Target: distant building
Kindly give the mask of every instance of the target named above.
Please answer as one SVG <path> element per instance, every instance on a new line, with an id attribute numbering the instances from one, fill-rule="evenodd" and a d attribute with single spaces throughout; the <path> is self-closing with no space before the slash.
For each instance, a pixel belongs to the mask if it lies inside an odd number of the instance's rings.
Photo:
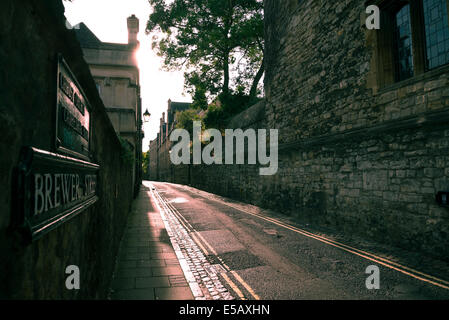
<path id="1" fill-rule="evenodd" d="M 127 19 L 128 35 L 128 43 L 124 44 L 102 42 L 95 35 L 84 23 L 80 23 L 75 30 L 83 51 L 84 57 L 89 66 L 98 90 L 106 108 L 107 112 L 117 134 L 128 142 L 133 149 L 135 154 L 134 180 L 135 192 L 137 194 L 141 182 L 142 170 L 141 166 L 142 154 L 142 141 L 143 137 L 141 115 L 141 104 L 139 74 L 139 70 L 136 59 L 136 51 L 140 45 L 137 39 L 139 27 L 139 20 L 133 15 Z"/>
<path id="2" fill-rule="evenodd" d="M 169 99 L 168 101 L 167 116 L 167 127 L 170 133 L 173 130 L 176 122 L 176 112 L 183 111 L 184 111 L 190 108 L 191 104 L 192 103 L 178 102 L 174 102 Z"/>
<path id="3" fill-rule="evenodd" d="M 160 124 L 159 133 L 157 134 L 157 138 L 151 141 L 149 147 L 150 157 L 149 164 L 150 180 L 167 181 L 174 181 L 174 173 L 173 166 L 170 161 L 169 153 L 171 146 L 169 139 L 170 134 L 176 128 L 176 113 L 182 111 L 189 109 L 192 103 L 174 102 L 169 99 L 168 101 L 167 114 L 167 118 L 164 111 L 160 120 Z"/>

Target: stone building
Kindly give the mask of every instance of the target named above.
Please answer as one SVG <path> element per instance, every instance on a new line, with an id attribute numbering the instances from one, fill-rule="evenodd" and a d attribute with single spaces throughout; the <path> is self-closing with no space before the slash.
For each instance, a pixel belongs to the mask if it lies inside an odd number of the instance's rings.
<path id="1" fill-rule="evenodd" d="M 228 127 L 279 129 L 279 170 L 274 176 L 258 176 L 258 165 L 193 165 L 189 168 L 191 184 L 202 189 L 279 211 L 322 226 L 429 254 L 446 260 L 449 255 L 449 209 L 437 203 L 437 193 L 449 190 L 449 43 L 448 2 L 444 0 L 393 1 L 389 0 L 365 1 L 265 0 L 265 102 L 249 109 L 231 120 Z M 366 26 L 366 7 L 371 4 L 379 5 L 381 15 L 381 30 L 369 30 Z M 180 176 L 175 175 L 175 182 L 184 183 Z M 258 114 L 255 120 L 248 113 Z"/>
<path id="2" fill-rule="evenodd" d="M 282 201 L 295 211 L 348 232 L 352 232 L 415 250 L 422 250 L 447 259 L 449 252 L 445 244 L 449 239 L 449 211 L 436 203 L 436 193 L 449 190 L 449 41 L 448 4 L 447 0 L 383 1 L 342 1 L 337 3 L 322 1 L 286 1 L 266 0 L 265 4 L 266 24 L 266 119 L 268 128 L 279 128 L 280 144 L 283 154 L 281 169 L 274 182 L 278 195 L 270 205 Z M 370 3 L 379 6 L 381 17 L 380 30 L 367 30 L 365 10 Z M 272 188 L 267 185 L 260 190 L 262 195 Z"/>
<path id="3" fill-rule="evenodd" d="M 159 132 L 156 139 L 152 140 L 149 147 L 150 157 L 150 180 L 167 181 L 176 181 L 174 167 L 170 162 L 169 151 L 171 147 L 171 143 L 169 140 L 170 133 L 175 129 L 176 123 L 176 112 L 183 111 L 189 109 L 191 103 L 179 102 L 174 102 L 168 99 L 167 116 L 163 113 L 161 118 Z M 179 181 L 179 176 L 177 180 Z"/>
<path id="4" fill-rule="evenodd" d="M 134 189 L 137 194 L 142 178 L 142 170 L 141 166 L 142 158 L 142 142 L 143 136 L 142 127 L 139 70 L 136 58 L 136 52 L 139 47 L 137 36 L 139 29 L 139 20 L 133 15 L 127 19 L 128 35 L 128 44 L 102 42 L 95 35 L 84 23 L 80 23 L 75 30 L 83 50 L 84 58 L 89 65 L 93 77 L 108 114 L 117 134 L 128 142 L 132 148 L 135 160 L 134 173 Z"/>

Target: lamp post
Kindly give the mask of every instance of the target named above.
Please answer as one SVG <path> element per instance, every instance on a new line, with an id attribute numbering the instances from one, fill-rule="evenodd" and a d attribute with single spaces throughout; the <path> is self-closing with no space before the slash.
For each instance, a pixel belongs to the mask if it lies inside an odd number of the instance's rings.
<path id="1" fill-rule="evenodd" d="M 143 115 L 143 117 L 144 123 L 149 122 L 151 115 L 148 111 L 148 110 L 147 108 Z"/>
<path id="2" fill-rule="evenodd" d="M 151 115 L 148 110 L 149 109 L 146 109 L 143 115 L 143 121 L 144 123 L 148 123 L 150 120 Z M 148 175 L 144 178 L 149 179 L 149 160 L 148 162 L 147 172 L 146 175 Z M 149 152 L 148 150 L 147 157 L 149 153 Z"/>

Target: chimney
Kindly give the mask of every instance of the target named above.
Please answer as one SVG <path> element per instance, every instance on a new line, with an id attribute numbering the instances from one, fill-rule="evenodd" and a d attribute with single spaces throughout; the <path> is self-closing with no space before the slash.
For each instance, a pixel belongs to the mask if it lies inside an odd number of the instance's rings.
<path id="1" fill-rule="evenodd" d="M 161 116 L 160 120 L 160 124 L 159 139 L 159 144 L 162 145 L 163 129 L 163 119 Z"/>
<path id="2" fill-rule="evenodd" d="M 128 44 L 136 46 L 138 44 L 137 35 L 139 31 L 139 20 L 134 14 L 127 18 L 128 36 Z"/>

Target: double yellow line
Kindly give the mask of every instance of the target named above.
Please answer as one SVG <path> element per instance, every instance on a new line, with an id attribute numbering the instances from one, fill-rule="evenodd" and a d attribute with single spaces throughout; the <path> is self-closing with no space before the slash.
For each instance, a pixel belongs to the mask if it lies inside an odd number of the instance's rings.
<path id="1" fill-rule="evenodd" d="M 206 199 L 212 200 L 233 208 L 239 211 L 253 216 L 284 228 L 293 231 L 302 235 L 319 241 L 353 254 L 376 263 L 414 278 L 431 284 L 441 288 L 449 290 L 449 282 L 431 275 L 419 271 L 408 267 L 387 259 L 377 256 L 373 254 L 321 236 L 312 233 L 302 229 L 295 227 L 273 218 L 253 213 L 238 207 L 216 199 L 208 198 Z"/>
<path id="2" fill-rule="evenodd" d="M 231 273 L 236 280 L 249 292 L 254 299 L 259 300 L 261 299 L 248 284 L 240 277 L 236 271 L 230 269 L 230 268 L 221 258 L 214 249 L 199 232 L 198 233 L 195 229 L 173 205 L 163 197 L 156 191 L 155 193 L 161 203 L 171 211 L 175 216 L 181 224 L 191 235 L 193 239 L 198 245 L 205 255 L 209 255 L 209 251 L 218 259 L 227 272 Z M 220 273 L 224 280 L 227 282 L 234 292 L 238 295 L 241 300 L 246 300 L 245 296 L 239 288 L 230 278 L 226 273 Z"/>
<path id="3" fill-rule="evenodd" d="M 236 271 L 230 269 L 229 267 L 221 258 L 209 243 L 204 238 L 201 234 L 195 231 L 192 235 L 196 242 L 207 256 L 209 254 L 207 250 L 200 244 L 199 237 L 204 244 L 205 244 L 212 254 L 216 256 L 225 269 L 233 275 L 234 277 L 256 300 L 260 300 L 260 298 L 248 284 L 240 277 Z M 223 278 L 227 281 L 234 291 L 238 294 L 240 298 L 244 300 L 244 296 L 237 286 L 236 286 L 225 273 L 222 273 Z"/>

